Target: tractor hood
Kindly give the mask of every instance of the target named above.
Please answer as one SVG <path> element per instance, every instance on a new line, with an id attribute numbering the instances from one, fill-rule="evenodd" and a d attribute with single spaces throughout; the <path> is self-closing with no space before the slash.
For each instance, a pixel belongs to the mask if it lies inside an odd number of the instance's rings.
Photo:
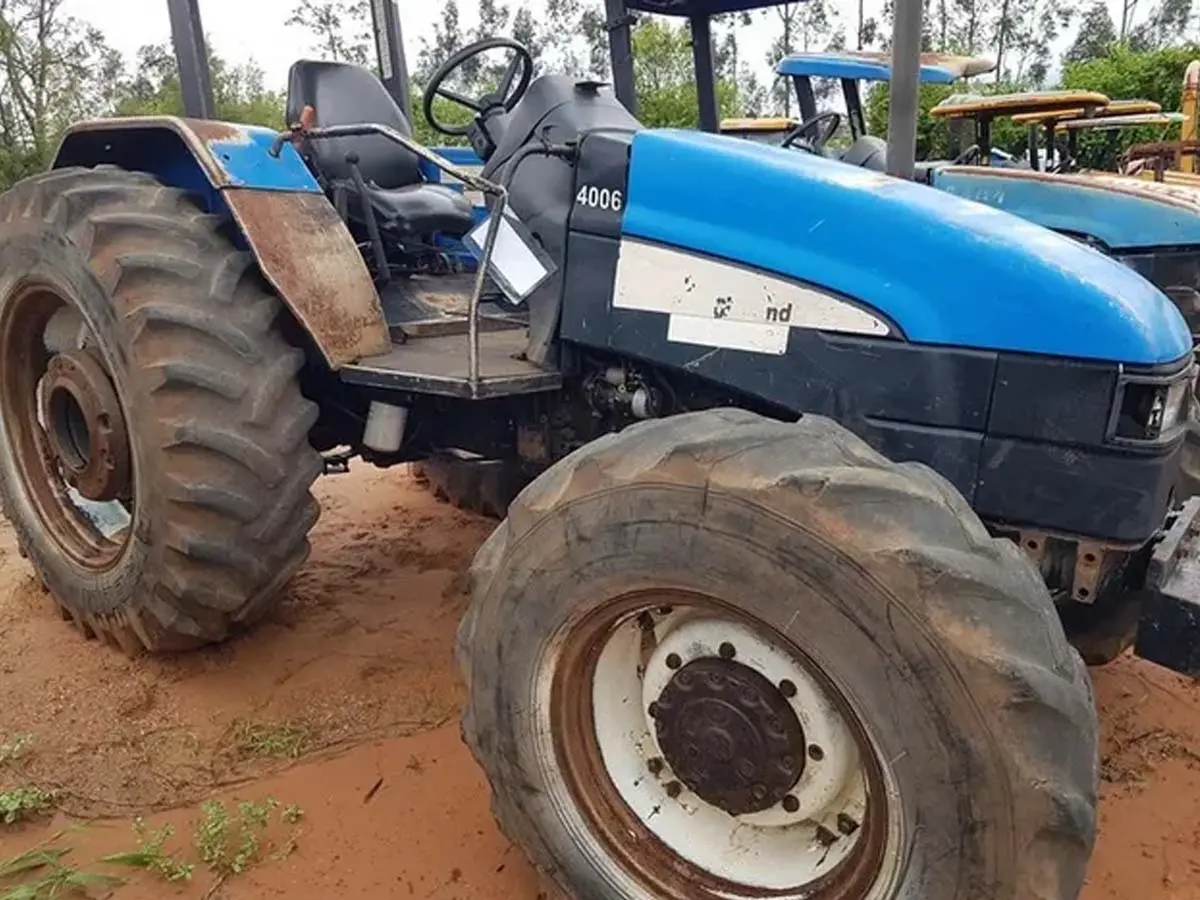
<path id="1" fill-rule="evenodd" d="M 702 133 L 670 130 L 638 132 L 633 141 L 624 234 L 812 284 L 874 308 L 914 342 L 1150 365 L 1177 361 L 1191 352 L 1191 338 L 1182 317 L 1164 295 L 1132 270 L 1088 247 L 1006 213 L 923 186 L 812 155 Z"/>
<path id="2" fill-rule="evenodd" d="M 1068 175 L 986 167 L 948 166 L 933 171 L 933 185 L 941 190 L 997 208 L 1056 231 L 1091 237 L 1117 252 L 1165 247 L 1200 246 L 1200 190 L 1183 184 L 1157 183 L 1139 178 L 1101 172 L 1086 172 Z"/>

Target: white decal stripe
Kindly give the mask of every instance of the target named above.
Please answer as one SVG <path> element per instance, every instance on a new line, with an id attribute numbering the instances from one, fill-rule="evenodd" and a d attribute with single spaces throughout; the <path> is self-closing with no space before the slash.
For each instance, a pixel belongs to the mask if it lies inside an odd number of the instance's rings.
<path id="1" fill-rule="evenodd" d="M 676 314 L 669 317 L 668 340 L 672 342 L 777 355 L 784 355 L 787 350 L 790 329 L 786 326 L 703 318 Z"/>
<path id="2" fill-rule="evenodd" d="M 613 300 L 615 308 L 681 315 L 717 323 L 746 323 L 886 336 L 890 331 L 886 323 L 855 305 L 823 291 L 721 261 L 646 242 L 626 239 L 621 244 Z"/>

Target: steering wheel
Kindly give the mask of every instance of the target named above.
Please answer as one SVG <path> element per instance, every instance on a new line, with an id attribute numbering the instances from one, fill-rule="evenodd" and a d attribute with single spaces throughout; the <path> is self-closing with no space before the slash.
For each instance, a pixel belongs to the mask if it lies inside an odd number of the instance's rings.
<path id="1" fill-rule="evenodd" d="M 781 146 L 788 149 L 792 148 L 795 144 L 800 144 L 802 149 L 819 154 L 827 143 L 840 128 L 843 117 L 836 111 L 828 111 L 817 115 L 803 122 L 790 132 L 784 139 Z M 811 132 L 815 133 L 811 139 L 801 139 Z"/>
<path id="2" fill-rule="evenodd" d="M 500 37 L 479 41 L 457 52 L 443 63 L 431 77 L 423 97 L 423 112 L 430 126 L 442 134 L 459 137 L 469 134 L 470 125 L 450 125 L 437 120 L 434 111 L 434 100 L 439 96 L 472 111 L 479 117 L 498 107 L 509 113 L 527 92 L 534 71 L 534 63 L 530 50 L 522 44 L 512 39 Z M 505 72 L 497 90 L 476 99 L 471 99 L 443 86 L 449 77 L 479 55 L 495 49 L 511 50 L 515 55 Z"/>

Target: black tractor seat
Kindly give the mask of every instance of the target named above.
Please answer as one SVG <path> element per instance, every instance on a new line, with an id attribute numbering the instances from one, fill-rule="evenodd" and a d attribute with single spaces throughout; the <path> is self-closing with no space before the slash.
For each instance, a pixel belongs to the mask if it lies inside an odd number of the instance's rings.
<path id="1" fill-rule="evenodd" d="M 472 206 L 462 193 L 449 187 L 425 182 L 418 156 L 376 134 L 315 141 L 303 153 L 330 186 L 351 223 L 363 220 L 361 195 L 353 177 L 352 164 L 356 164 L 365 184 L 367 196 L 381 229 L 402 238 L 427 238 L 436 233 L 461 238 L 475 225 Z M 412 129 L 400 108 L 377 77 L 364 67 L 340 62 L 301 60 L 290 67 L 287 112 L 288 122 L 298 121 L 305 106 L 313 108 L 316 126 L 379 124 L 411 137 Z"/>

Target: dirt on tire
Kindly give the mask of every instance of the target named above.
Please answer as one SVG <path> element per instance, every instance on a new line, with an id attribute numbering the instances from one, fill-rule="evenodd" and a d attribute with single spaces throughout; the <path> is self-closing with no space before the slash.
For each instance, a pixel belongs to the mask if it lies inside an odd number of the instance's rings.
<path id="1" fill-rule="evenodd" d="M 326 514 L 313 532 L 313 553 L 278 606 L 251 635 L 181 656 L 132 660 L 63 626 L 4 522 L 0 531 L 0 744 L 19 733 L 33 736 L 23 757 L 0 768 L 0 793 L 27 783 L 58 791 L 55 809 L 25 824 L 0 827 L 0 860 L 20 853 L 82 820 L 88 827 L 65 836 L 75 865 L 88 870 L 100 855 L 132 849 L 134 815 L 178 828 L 171 848 L 195 862 L 189 836 L 203 800 L 272 798 L 304 808 L 294 848 L 284 859 L 267 859 L 218 887 L 201 865 L 189 882 L 169 885 L 154 876 L 107 869 L 129 879 L 113 893 L 115 900 L 258 900 L 262 898 L 371 900 L 392 896 L 434 900 L 550 900 L 522 853 L 502 838 L 491 817 L 486 783 L 459 737 L 456 719 L 463 696 L 451 654 L 455 631 L 467 604 L 465 570 L 495 524 L 440 504 L 403 472 L 356 467 L 350 475 L 326 479 L 316 489 Z M 1127 656 L 1093 674 L 1101 713 L 1102 743 L 1100 833 L 1082 900 L 1197 900 L 1200 896 L 1200 754 L 1200 687 Z M 256 755 L 239 741 L 239 724 L 296 725 L 306 734 L 296 759 Z"/>

